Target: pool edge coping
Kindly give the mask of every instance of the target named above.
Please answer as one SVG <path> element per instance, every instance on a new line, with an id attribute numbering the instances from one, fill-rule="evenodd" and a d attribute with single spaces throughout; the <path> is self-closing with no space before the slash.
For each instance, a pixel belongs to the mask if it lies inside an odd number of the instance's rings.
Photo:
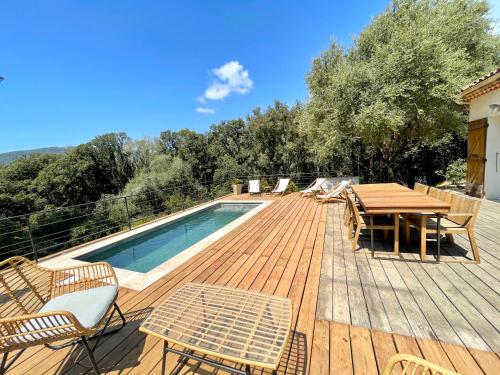
<path id="1" fill-rule="evenodd" d="M 169 216 L 116 235 L 108 238 L 101 239 L 65 252 L 40 261 L 41 266 L 53 269 L 83 265 L 92 263 L 76 259 L 81 256 L 104 248 L 118 242 L 123 241 L 142 233 L 150 231 L 162 226 L 211 207 L 218 204 L 225 203 L 250 204 L 258 203 L 258 206 L 199 241 L 189 247 L 146 273 L 127 270 L 121 268 L 113 267 L 117 276 L 119 286 L 139 291 L 143 290 L 178 267 L 239 226 L 254 216 L 273 203 L 273 200 L 238 200 L 222 199 L 203 204 L 176 214 Z"/>

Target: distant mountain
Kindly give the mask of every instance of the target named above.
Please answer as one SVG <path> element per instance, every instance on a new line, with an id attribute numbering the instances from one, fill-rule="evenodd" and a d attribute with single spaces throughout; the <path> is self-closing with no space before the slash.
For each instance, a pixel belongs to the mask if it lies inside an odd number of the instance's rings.
<path id="1" fill-rule="evenodd" d="M 19 151 L 15 151 L 4 153 L 0 153 L 0 165 L 7 164 L 15 160 L 20 157 L 28 155 L 37 154 L 60 154 L 67 153 L 72 147 L 46 147 L 48 148 L 43 148 L 28 150 Z"/>

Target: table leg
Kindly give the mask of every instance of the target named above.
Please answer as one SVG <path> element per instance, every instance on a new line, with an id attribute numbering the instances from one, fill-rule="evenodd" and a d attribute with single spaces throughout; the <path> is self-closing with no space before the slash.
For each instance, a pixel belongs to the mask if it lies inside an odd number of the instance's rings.
<path id="1" fill-rule="evenodd" d="M 166 359 L 168 346 L 168 342 L 166 341 L 164 341 L 163 351 L 162 362 L 162 369 L 161 374 L 164 375 L 166 370 Z"/>
<path id="2" fill-rule="evenodd" d="M 371 248 L 371 255 L 373 259 L 374 257 L 374 237 L 373 220 L 373 216 L 370 216 L 370 230 Z"/>
<path id="3" fill-rule="evenodd" d="M 399 213 L 394 213 L 394 255 L 397 256 L 399 255 Z"/>
<path id="4" fill-rule="evenodd" d="M 410 226 L 408 218 L 408 214 L 404 214 L 403 217 L 404 238 L 406 244 L 410 244 Z"/>
<path id="5" fill-rule="evenodd" d="M 420 256 L 422 261 L 426 260 L 426 236 L 427 226 L 426 228 L 427 221 L 427 217 L 424 215 L 421 216 L 420 229 L 421 235 L 420 252 Z"/>
<path id="6" fill-rule="evenodd" d="M 441 240 L 440 223 L 441 215 L 439 212 L 437 215 L 437 261 L 439 264 L 440 260 L 440 250 Z"/>

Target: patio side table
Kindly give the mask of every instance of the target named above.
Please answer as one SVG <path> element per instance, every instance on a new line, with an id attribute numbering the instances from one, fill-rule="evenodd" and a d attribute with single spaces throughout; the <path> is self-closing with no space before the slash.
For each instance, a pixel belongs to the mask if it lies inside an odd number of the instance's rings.
<path id="1" fill-rule="evenodd" d="M 235 374 L 244 375 L 250 374 L 250 366 L 269 369 L 276 373 L 290 333 L 292 314 L 292 305 L 289 299 L 237 289 L 207 284 L 190 283 L 183 286 L 164 300 L 143 323 L 138 330 L 164 340 L 164 346 L 162 362 L 162 373 L 165 373 L 167 352 L 172 352 L 182 357 L 172 372 L 177 374 L 189 358 Z M 206 357 L 208 356 L 230 361 L 241 365 L 240 369 Z M 168 344 L 177 344 L 185 350 L 178 350 Z"/>

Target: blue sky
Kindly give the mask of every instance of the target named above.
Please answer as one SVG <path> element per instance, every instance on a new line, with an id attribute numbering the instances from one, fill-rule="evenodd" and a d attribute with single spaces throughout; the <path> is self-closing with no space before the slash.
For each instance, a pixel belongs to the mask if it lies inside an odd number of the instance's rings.
<path id="1" fill-rule="evenodd" d="M 333 38 L 346 46 L 369 23 L 371 18 L 383 10 L 389 1 L 358 1 L 355 6 L 343 1 L 198 0 L 168 1 L 39 1 L 3 0 L 0 27 L 0 73 L 5 79 L 0 85 L 0 152 L 52 146 L 78 145 L 102 133 L 124 131 L 132 137 L 156 136 L 164 129 L 177 130 L 186 127 L 204 133 L 212 123 L 247 115 L 256 106 L 265 107 L 277 99 L 291 104 L 308 96 L 305 78 L 314 57 L 327 48 Z"/>

